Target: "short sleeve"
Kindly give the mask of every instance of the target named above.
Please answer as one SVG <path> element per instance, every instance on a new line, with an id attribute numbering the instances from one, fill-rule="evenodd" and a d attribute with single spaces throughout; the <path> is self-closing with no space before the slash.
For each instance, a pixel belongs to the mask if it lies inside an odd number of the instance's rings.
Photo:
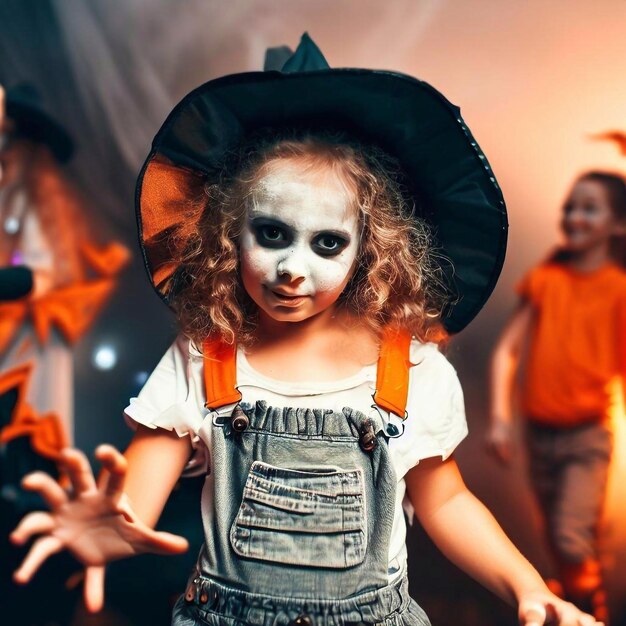
<path id="1" fill-rule="evenodd" d="M 394 464 L 398 479 L 403 478 L 409 470 L 423 459 L 440 456 L 445 461 L 468 433 L 462 389 L 454 368 L 440 352 L 435 344 L 421 344 L 414 341 L 411 348 L 411 366 L 407 410 L 408 416 L 405 422 L 405 430 L 402 436 L 390 441 L 393 451 Z"/>
<path id="2" fill-rule="evenodd" d="M 541 302 L 546 281 L 547 272 L 545 265 L 541 265 L 529 271 L 515 286 L 515 291 L 521 299 L 527 301 L 536 306 Z"/>
<path id="3" fill-rule="evenodd" d="M 190 378 L 191 368 L 189 362 L 189 340 L 180 335 L 166 352 L 152 373 L 136 398 L 132 398 L 123 413 L 129 426 L 135 430 L 138 423 L 152 429 L 163 428 L 170 431 L 174 430 L 181 437 L 189 435 L 195 452 L 185 468 L 185 475 L 193 475 L 206 471 L 208 467 L 208 452 L 205 445 L 197 435 L 206 413 L 203 407 L 202 399 L 196 397 L 195 384 Z"/>

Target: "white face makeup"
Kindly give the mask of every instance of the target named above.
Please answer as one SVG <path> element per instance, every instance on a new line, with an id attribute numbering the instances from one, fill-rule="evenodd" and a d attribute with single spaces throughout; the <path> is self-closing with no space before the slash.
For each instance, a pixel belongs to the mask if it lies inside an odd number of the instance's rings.
<path id="1" fill-rule="evenodd" d="M 334 176 L 303 174 L 294 163 L 277 161 L 255 187 L 240 241 L 241 272 L 245 289 L 262 311 L 276 321 L 295 322 L 305 320 L 331 307 L 342 293 L 353 272 L 359 244 L 359 222 L 357 213 L 350 205 L 350 196 L 344 185 Z"/>

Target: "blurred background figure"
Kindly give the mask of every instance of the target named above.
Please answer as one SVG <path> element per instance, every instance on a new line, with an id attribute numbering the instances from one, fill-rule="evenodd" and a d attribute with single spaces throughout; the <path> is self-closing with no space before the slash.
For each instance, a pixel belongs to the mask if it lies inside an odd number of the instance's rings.
<path id="1" fill-rule="evenodd" d="M 73 440 L 73 359 L 72 344 L 86 332 L 115 287 L 115 277 L 129 258 L 129 251 L 121 244 L 98 245 L 84 205 L 60 168 L 72 156 L 73 142 L 67 133 L 43 108 L 36 90 L 30 85 L 20 85 L 6 91 L 0 86 L 0 546 L 2 557 L 0 572 L 1 604 L 6 607 L 21 605 L 20 616 L 30 623 L 65 623 L 71 616 L 76 597 L 66 587 L 66 582 L 75 570 L 72 560 L 62 555 L 36 583 L 39 602 L 28 602 L 27 591 L 16 587 L 9 577 L 24 552 L 8 544 L 7 538 L 13 523 L 30 511 L 41 508 L 40 498 L 23 490 L 20 483 L 25 474 L 39 470 L 58 476 L 56 464 L 60 450 Z"/>
<path id="2" fill-rule="evenodd" d="M 527 419 L 526 439 L 532 485 L 544 515 L 549 543 L 556 561 L 558 578 L 552 585 L 568 599 L 596 614 L 598 620 L 609 621 L 599 557 L 598 535 L 612 451 L 611 410 L 626 373 L 626 182 L 621 175 L 604 172 L 587 172 L 576 180 L 563 205 L 561 223 L 563 242 L 547 260 L 529 272 L 517 286 L 520 303 L 497 343 L 492 360 L 492 380 L 491 427 L 488 433 L 489 450 L 503 463 L 511 462 L 514 379 L 527 343 L 528 351 L 520 395 L 522 415 Z"/>
<path id="3" fill-rule="evenodd" d="M 66 131 L 45 111 L 33 85 L 19 85 L 0 94 L 0 267 L 23 267 L 32 272 L 32 288 L 24 297 L 12 303 L 0 304 L 0 375 L 21 364 L 30 363 L 32 367 L 26 393 L 29 402 L 39 412 L 52 411 L 60 418 L 68 443 L 73 440 L 73 359 L 71 345 L 88 329 L 115 286 L 114 277 L 127 261 L 129 254 L 126 248 L 116 243 L 103 247 L 97 244 L 87 211 L 74 188 L 62 173 L 61 167 L 72 155 L 73 143 Z"/>

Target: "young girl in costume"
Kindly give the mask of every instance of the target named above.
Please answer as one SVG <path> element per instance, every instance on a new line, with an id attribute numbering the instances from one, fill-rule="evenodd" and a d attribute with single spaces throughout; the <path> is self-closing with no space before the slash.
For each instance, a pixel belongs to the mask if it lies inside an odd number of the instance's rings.
<path id="1" fill-rule="evenodd" d="M 404 495 L 428 532 L 450 558 L 506 600 L 518 604 L 522 624 L 542 624 L 547 615 L 568 626 L 594 624 L 595 620 L 550 593 L 537 573 L 513 547 L 490 514 L 466 489 L 451 454 L 466 432 L 462 395 L 456 373 L 431 341 L 441 339 L 444 329 L 459 330 L 475 315 L 492 288 L 502 263 L 506 231 L 505 207 L 491 170 L 456 109 L 431 87 L 412 78 L 388 72 L 331 69 L 307 35 L 281 71 L 235 75 L 212 81 L 188 95 L 165 121 L 139 179 L 138 206 L 146 262 L 157 290 L 177 311 L 184 331 L 161 361 L 137 399 L 125 411 L 138 429 L 124 457 L 107 445 L 97 451 L 105 470 L 97 486 L 85 457 L 73 449 L 65 453 L 67 471 L 75 489 L 71 496 L 42 474 L 29 477 L 25 484 L 45 496 L 53 511 L 25 519 L 12 536 L 17 543 L 41 533 L 15 577 L 25 583 L 50 553 L 67 547 L 87 566 L 86 599 L 92 609 L 102 604 L 103 565 L 110 560 L 146 551 L 176 553 L 186 549 L 185 539 L 151 530 L 182 470 L 206 474 L 201 506 L 206 539 L 186 590 L 174 608 L 173 624 L 381 624 L 429 624 L 427 616 L 407 594 Z M 440 287 L 448 280 L 428 245 L 427 222 L 434 224 L 445 255 L 452 261 L 458 302 L 442 314 Z"/>
<path id="2" fill-rule="evenodd" d="M 626 249 L 626 184 L 622 176 L 604 172 L 587 172 L 576 180 L 564 204 L 561 225 L 564 243 L 547 261 L 530 271 L 517 287 L 521 302 L 498 343 L 493 356 L 492 423 L 489 440 L 492 451 L 503 461 L 509 462 L 512 450 L 512 398 L 513 384 L 524 342 L 530 341 L 521 398 L 521 411 L 527 420 L 527 440 L 532 482 L 546 520 L 550 543 L 558 566 L 560 582 L 567 598 L 604 615 L 606 611 L 598 554 L 597 531 L 605 494 L 611 451 L 610 408 L 615 381 L 624 377 L 624 331 L 626 320 L 626 273 L 623 268 Z"/>

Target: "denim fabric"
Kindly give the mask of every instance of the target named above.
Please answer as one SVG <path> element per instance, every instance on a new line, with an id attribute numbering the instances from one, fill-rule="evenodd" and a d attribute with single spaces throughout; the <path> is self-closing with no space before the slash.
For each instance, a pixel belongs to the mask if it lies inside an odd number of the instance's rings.
<path id="1" fill-rule="evenodd" d="M 282 597 L 255 594 L 235 589 L 197 575 L 190 583 L 185 596 L 181 597 L 174 608 L 172 626 L 333 626 L 356 626 L 362 624 L 386 626 L 431 626 L 424 612 L 408 594 L 408 585 L 406 577 L 377 590 L 363 593 L 357 596 L 339 601 L 302 599 L 294 595 Z"/>
<path id="2" fill-rule="evenodd" d="M 255 460 L 248 475 L 239 511 L 231 530 L 230 538 L 234 551 L 241 556 L 290 565 L 317 567 L 344 568 L 359 564 L 364 560 L 367 543 L 365 517 L 365 488 L 362 470 L 342 471 L 326 468 L 313 468 L 302 471 L 274 467 Z"/>
<path id="3" fill-rule="evenodd" d="M 206 542 L 199 556 L 198 570 L 201 575 L 249 592 L 279 596 L 296 596 L 321 600 L 340 600 L 362 592 L 388 585 L 388 551 L 395 504 L 396 477 L 392 466 L 380 416 L 368 417 L 347 407 L 340 413 L 324 409 L 273 408 L 261 401 L 252 406 L 242 406 L 250 425 L 241 433 L 235 431 L 228 416 L 212 422 L 212 462 L 213 480 L 205 483 L 203 520 Z M 361 448 L 360 437 L 363 428 L 369 424 L 374 431 L 377 445 L 368 453 Z"/>
<path id="4" fill-rule="evenodd" d="M 206 420 L 206 428 L 211 428 L 213 481 L 206 481 L 202 499 L 205 541 L 197 563 L 197 571 L 174 611 L 174 626 L 251 624 L 266 626 L 292 623 L 297 626 L 358 624 L 425 625 L 429 623 L 422 610 L 409 598 L 405 578 L 390 586 L 388 582 L 388 556 L 397 481 L 391 462 L 380 415 L 368 416 L 346 407 L 342 412 L 320 409 L 274 408 L 259 400 L 254 406 L 240 406 L 250 424 L 240 433 L 224 409 Z M 364 429 L 374 436 L 374 445 L 364 437 Z"/>

